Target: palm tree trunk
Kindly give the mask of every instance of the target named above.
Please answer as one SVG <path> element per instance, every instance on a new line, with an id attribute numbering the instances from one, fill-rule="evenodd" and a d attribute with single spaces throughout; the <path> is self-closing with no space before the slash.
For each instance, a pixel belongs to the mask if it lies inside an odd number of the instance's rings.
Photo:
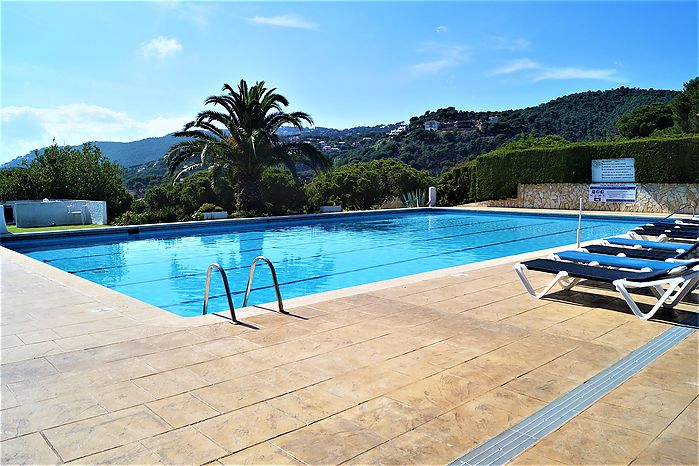
<path id="1" fill-rule="evenodd" d="M 261 181 L 259 177 L 248 175 L 241 175 L 239 179 L 240 190 L 238 198 L 238 204 L 237 206 L 239 211 L 263 212 L 264 206 L 262 196 L 262 190 Z"/>

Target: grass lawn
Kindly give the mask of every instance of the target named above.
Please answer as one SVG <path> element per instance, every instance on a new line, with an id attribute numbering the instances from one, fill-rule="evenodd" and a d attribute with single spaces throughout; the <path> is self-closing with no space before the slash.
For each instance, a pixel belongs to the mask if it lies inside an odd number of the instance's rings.
<path id="1" fill-rule="evenodd" d="M 110 225 L 104 225 L 90 224 L 88 225 L 74 225 L 52 226 L 41 227 L 23 228 L 19 228 L 14 225 L 8 225 L 7 228 L 10 233 L 30 233 L 46 231 L 74 230 L 78 229 L 97 228 L 102 228 Z"/>

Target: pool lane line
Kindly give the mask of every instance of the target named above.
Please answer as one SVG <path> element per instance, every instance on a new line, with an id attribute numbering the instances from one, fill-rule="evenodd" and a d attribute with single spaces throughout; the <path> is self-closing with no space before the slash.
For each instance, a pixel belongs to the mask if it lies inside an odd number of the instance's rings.
<path id="1" fill-rule="evenodd" d="M 69 256 L 42 260 L 43 262 L 48 263 L 65 260 L 70 260 L 84 258 L 112 256 L 114 252 L 99 254 L 90 254 L 78 256 Z M 495 223 L 502 223 L 502 220 L 496 220 L 496 221 L 461 223 L 453 225 L 433 227 L 429 229 L 429 231 L 441 229 L 453 228 Z M 255 241 L 265 240 L 265 235 L 253 238 L 242 238 L 237 241 L 228 243 L 232 246 Z M 303 246 L 309 244 L 314 244 L 318 241 L 305 241 L 290 245 L 293 247 Z M 139 252 L 158 252 L 160 248 L 154 247 L 140 250 Z M 405 231 L 425 231 L 425 228 L 411 227 Z M 290 248 L 289 244 L 277 246 L 269 246 L 269 248 L 277 249 L 278 248 Z M 76 249 L 84 249 L 84 246 L 75 246 L 77 247 L 63 248 L 61 250 Z M 118 242 L 106 243 L 102 245 L 97 244 L 97 246 L 103 246 L 117 244 Z M 258 248 L 244 250 L 244 252 L 259 250 Z M 29 253 L 43 251 L 41 249 L 33 251 L 28 251 Z M 137 265 L 152 263 L 150 262 L 145 262 Z M 207 235 L 198 235 L 201 236 L 212 236 L 213 234 Z M 187 256 L 191 258 L 196 256 Z M 236 233 L 235 231 L 228 234 Z M 156 238 L 147 238 L 150 239 L 158 239 Z M 268 231 L 273 233 L 273 230 Z"/>
<path id="2" fill-rule="evenodd" d="M 496 243 L 483 244 L 444 251 L 442 253 L 417 256 L 396 262 L 394 264 L 403 263 L 439 256 L 447 254 L 479 249 L 510 243 L 548 236 L 552 236 L 572 232 L 577 230 L 564 230 L 540 235 L 523 237 Z M 397 243 L 392 243 L 388 245 L 382 245 L 345 250 L 327 253 L 320 253 L 309 256 L 302 256 L 290 257 L 273 261 L 276 264 L 284 264 L 296 262 L 309 259 L 317 259 L 332 256 L 337 256 L 345 254 L 350 254 L 389 247 L 395 247 Z M 124 283 L 120 283 L 119 286 L 129 286 L 159 282 L 172 279 L 202 276 L 207 272 L 203 271 L 184 273 L 177 275 Z M 89 280 L 90 278 L 77 274 L 88 272 L 88 273 L 100 271 L 113 270 L 128 267 L 128 265 L 119 265 L 121 266 L 108 267 L 68 272 Z M 244 265 L 225 267 L 226 271 L 244 270 L 248 270 L 250 266 Z M 366 270 L 379 267 L 385 265 L 393 265 L 393 263 L 368 266 L 357 270 Z M 502 230 L 502 229 L 476 233 L 469 233 L 472 235 Z M 428 241 L 431 241 L 446 238 L 433 238 Z M 341 274 L 346 272 L 339 272 L 335 274 Z M 596 227 L 588 227 L 589 230 Z M 354 269 L 347 272 L 355 271 Z M 321 278 L 326 277 L 324 274 Z M 536 224 L 539 226 L 544 224 Z"/>
<path id="3" fill-rule="evenodd" d="M 609 367 L 533 414 L 452 462 L 448 466 L 504 465 L 584 411 L 696 331 L 699 323 L 699 314 L 693 314 L 679 324 L 672 327 Z"/>
<path id="4" fill-rule="evenodd" d="M 401 264 L 423 259 L 434 258 L 451 254 L 457 252 L 461 252 L 512 243 L 537 238 L 556 235 L 563 233 L 577 231 L 577 228 L 562 232 L 550 233 L 536 236 L 504 241 L 485 245 L 475 246 L 446 251 L 435 254 L 381 264 L 349 270 L 321 275 L 279 283 L 280 288 L 284 286 L 299 283 L 325 278 L 359 272 L 382 267 Z M 184 304 L 191 304 L 200 302 L 200 299 L 193 299 L 165 305 L 155 305 L 164 309 Z M 269 289 L 273 288 L 273 284 L 254 288 L 250 291 Z M 210 296 L 210 300 L 216 298 L 222 298 L 226 294 L 214 294 Z M 237 291 L 231 291 L 231 295 L 237 295 L 245 293 L 245 290 Z M 120 291 L 118 286 L 113 289 L 128 295 L 127 293 Z M 159 279 L 153 281 L 161 281 L 167 279 Z M 145 282 L 131 283 L 134 284 L 140 284 Z"/>
<path id="5" fill-rule="evenodd" d="M 298 256 L 274 261 L 277 263 L 288 262 L 306 259 L 310 259 L 364 251 L 386 248 L 405 244 L 405 239 L 400 239 L 395 241 L 387 241 L 379 245 L 342 250 L 332 252 L 316 254 L 309 256 Z M 420 243 L 430 242 L 443 240 L 472 235 L 472 236 L 499 231 L 523 229 L 524 228 L 542 226 L 556 222 L 546 222 L 537 224 L 514 226 L 471 232 L 422 239 Z M 162 259 L 157 261 L 145 262 L 134 264 L 122 264 L 118 265 L 76 270 L 65 270 L 66 272 L 74 274 L 107 270 L 138 266 L 143 266 L 161 263 Z M 264 246 L 252 249 L 237 251 L 238 253 L 260 251 L 267 249 L 289 249 L 289 244 L 264 248 Z M 318 240 L 313 242 L 300 243 L 294 246 L 309 244 L 317 244 Z M 230 268 L 232 270 L 240 268 L 248 268 L 248 266 L 242 266 L 238 267 Z M 591 226 L 582 229 L 592 229 L 600 226 Z M 189 259 L 198 256 L 186 256 L 182 259 Z M 568 232 L 572 230 L 565 230 L 560 233 Z M 216 251 L 222 254 L 223 251 Z M 177 262 L 178 258 L 173 260 Z"/>

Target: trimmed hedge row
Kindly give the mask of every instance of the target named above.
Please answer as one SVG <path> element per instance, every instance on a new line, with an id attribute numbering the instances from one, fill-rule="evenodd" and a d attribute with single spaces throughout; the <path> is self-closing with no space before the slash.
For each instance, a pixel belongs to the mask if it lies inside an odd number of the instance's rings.
<path id="1" fill-rule="evenodd" d="M 611 142 L 575 143 L 562 147 L 550 148 L 534 148 L 518 150 L 498 150 L 483 155 L 468 163 L 455 167 L 441 176 L 438 187 L 441 197 L 449 204 L 516 197 L 517 184 L 562 183 L 589 183 L 591 179 L 591 160 L 596 159 L 634 157 L 635 161 L 636 181 L 640 183 L 699 183 L 699 135 L 671 138 L 650 138 Z"/>

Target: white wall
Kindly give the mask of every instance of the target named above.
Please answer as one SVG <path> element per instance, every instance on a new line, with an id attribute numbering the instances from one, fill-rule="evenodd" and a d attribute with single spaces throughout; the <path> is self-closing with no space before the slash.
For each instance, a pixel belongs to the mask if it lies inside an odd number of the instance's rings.
<path id="1" fill-rule="evenodd" d="M 65 200 L 50 200 L 48 201 L 21 201 L 7 202 L 13 205 L 15 222 L 18 227 L 22 228 L 42 226 L 92 224 L 107 224 L 106 201 Z"/>

